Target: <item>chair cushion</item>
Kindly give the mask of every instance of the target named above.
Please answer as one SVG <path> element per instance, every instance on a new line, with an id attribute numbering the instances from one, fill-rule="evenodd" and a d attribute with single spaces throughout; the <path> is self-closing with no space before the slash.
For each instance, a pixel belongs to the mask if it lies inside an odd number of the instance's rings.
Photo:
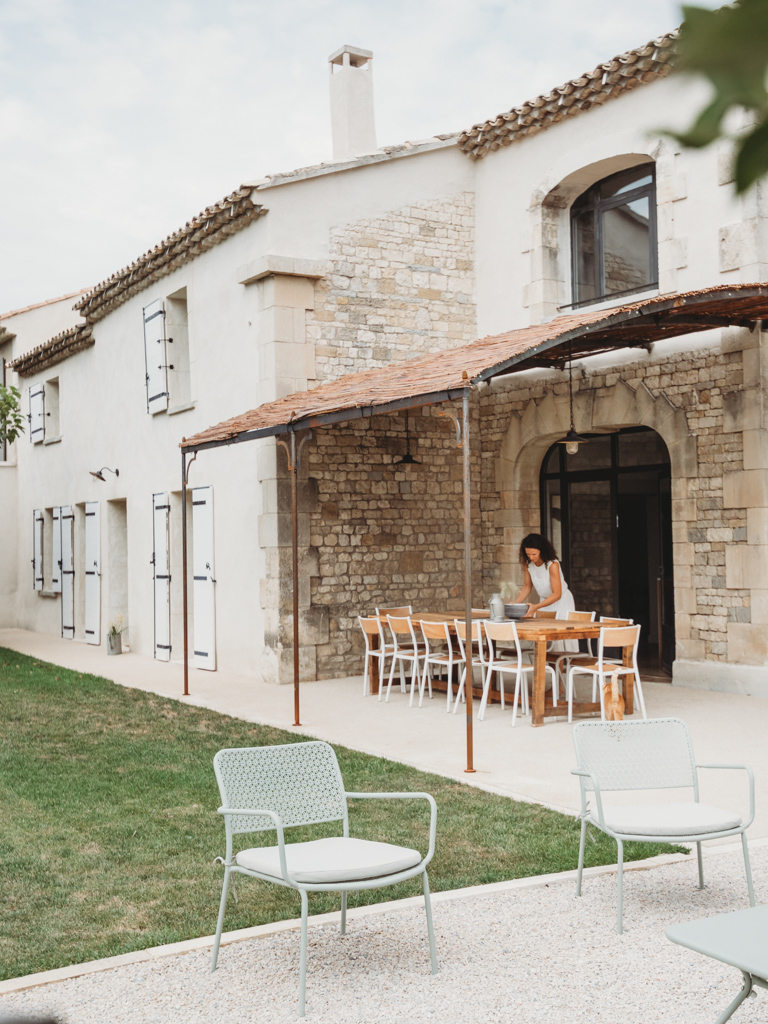
<path id="1" fill-rule="evenodd" d="M 418 851 L 390 844 L 353 838 L 334 837 L 285 845 L 286 861 L 289 873 L 295 881 L 316 884 L 372 879 L 396 873 L 415 866 L 423 859 Z M 239 866 L 281 878 L 279 847 L 273 846 L 243 850 L 237 854 L 236 861 Z"/>
<path id="2" fill-rule="evenodd" d="M 742 820 L 738 815 L 702 803 L 687 802 L 644 805 L 631 805 L 604 807 L 604 822 L 613 832 L 631 835 L 678 836 L 693 835 L 730 830 L 741 826 Z M 591 819 L 596 825 L 598 821 L 597 810 L 593 809 Z"/>

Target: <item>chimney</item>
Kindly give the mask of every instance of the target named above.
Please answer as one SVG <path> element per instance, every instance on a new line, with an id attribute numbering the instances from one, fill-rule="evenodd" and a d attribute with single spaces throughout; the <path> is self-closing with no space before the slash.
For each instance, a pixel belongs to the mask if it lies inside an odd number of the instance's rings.
<path id="1" fill-rule="evenodd" d="M 372 63 L 372 51 L 346 45 L 341 47 L 329 57 L 331 117 L 333 150 L 333 160 L 338 161 L 350 160 L 365 153 L 376 151 L 376 143 L 373 102 Z"/>

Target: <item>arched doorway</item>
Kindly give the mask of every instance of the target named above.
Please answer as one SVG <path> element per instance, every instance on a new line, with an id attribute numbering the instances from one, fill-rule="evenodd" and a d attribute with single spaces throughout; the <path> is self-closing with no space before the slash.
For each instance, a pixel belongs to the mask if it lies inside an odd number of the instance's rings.
<path id="1" fill-rule="evenodd" d="M 646 669 L 670 672 L 675 650 L 670 456 L 663 438 L 651 428 L 639 426 L 591 436 L 575 455 L 566 455 L 564 444 L 554 443 L 545 455 L 540 472 L 541 530 L 553 541 L 562 558 L 564 570 L 578 608 L 594 609 L 600 615 L 614 615 L 633 619 L 642 625 L 642 660 Z"/>

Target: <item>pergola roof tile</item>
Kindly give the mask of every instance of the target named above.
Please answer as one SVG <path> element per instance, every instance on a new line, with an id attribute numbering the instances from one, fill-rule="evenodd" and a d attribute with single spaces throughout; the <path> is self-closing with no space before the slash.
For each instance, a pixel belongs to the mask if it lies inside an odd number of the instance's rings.
<path id="1" fill-rule="evenodd" d="M 472 384 L 506 373 L 538 366 L 562 366 L 569 357 L 577 358 L 626 347 L 643 346 L 661 339 L 731 325 L 749 325 L 768 316 L 768 284 L 718 285 L 711 288 L 657 297 L 607 309 L 572 312 L 545 323 L 486 337 L 469 345 L 347 375 L 307 391 L 298 392 L 243 413 L 181 441 L 184 449 L 199 449 L 311 427 L 323 423 L 353 419 L 402 408 L 438 403 L 455 397 Z"/>

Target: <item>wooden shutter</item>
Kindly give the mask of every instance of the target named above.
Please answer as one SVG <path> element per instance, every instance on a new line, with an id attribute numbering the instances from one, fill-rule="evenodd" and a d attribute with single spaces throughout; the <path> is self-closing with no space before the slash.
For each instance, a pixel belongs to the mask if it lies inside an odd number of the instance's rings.
<path id="1" fill-rule="evenodd" d="M 44 525 L 44 518 L 42 510 L 34 510 L 33 517 L 33 556 L 32 560 L 33 570 L 33 587 L 35 591 L 41 591 L 43 588 L 43 547 Z"/>
<path id="2" fill-rule="evenodd" d="M 193 575 L 194 613 L 193 648 L 195 667 L 212 670 L 216 669 L 215 618 L 214 541 L 213 524 L 213 501 L 212 486 L 192 488 L 193 508 Z"/>
<path id="3" fill-rule="evenodd" d="M 169 661 L 171 654 L 170 623 L 170 586 L 169 523 L 170 504 L 167 493 L 155 493 L 153 497 L 153 548 L 154 584 L 154 655 L 157 660 Z"/>
<path id="4" fill-rule="evenodd" d="M 38 443 L 43 441 L 45 436 L 45 420 L 44 393 L 45 389 L 43 384 L 38 384 L 30 387 L 29 392 L 29 405 L 30 439 L 31 443 Z"/>
<path id="5" fill-rule="evenodd" d="M 75 631 L 74 618 L 74 514 L 71 506 L 62 506 L 60 510 L 61 538 L 61 590 L 62 594 L 61 609 L 62 637 L 68 639 L 73 639 Z"/>
<path id="6" fill-rule="evenodd" d="M 55 593 L 61 593 L 62 589 L 61 580 L 62 558 L 61 510 L 61 507 L 54 507 L 52 511 L 52 567 L 51 590 Z"/>
<path id="7" fill-rule="evenodd" d="M 98 502 L 86 502 L 85 507 L 85 633 L 87 642 L 96 645 L 100 644 L 101 579 L 100 566 L 100 507 Z"/>
<path id="8" fill-rule="evenodd" d="M 144 323 L 147 398 L 148 413 L 154 414 L 168 409 L 168 395 L 165 329 L 165 313 L 163 300 L 157 300 L 143 309 Z"/>

